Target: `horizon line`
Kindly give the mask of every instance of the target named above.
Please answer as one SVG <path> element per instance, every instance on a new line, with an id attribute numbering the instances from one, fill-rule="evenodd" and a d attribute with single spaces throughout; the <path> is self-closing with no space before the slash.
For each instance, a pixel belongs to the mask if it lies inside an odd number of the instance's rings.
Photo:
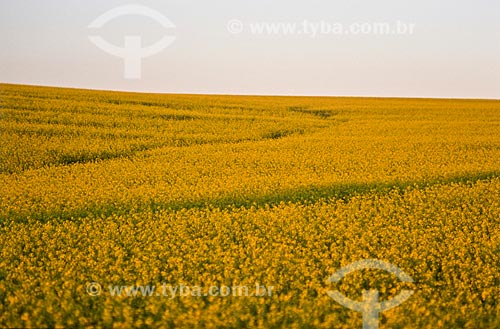
<path id="1" fill-rule="evenodd" d="M 323 98 L 360 98 L 383 99 L 405 99 L 422 100 L 426 99 L 431 100 L 448 100 L 495 101 L 500 101 L 500 98 L 485 98 L 463 97 L 445 97 L 407 96 L 385 96 L 363 95 L 335 95 L 309 94 L 268 94 L 222 93 L 212 93 L 208 92 L 204 93 L 186 92 L 170 92 L 148 91 L 139 91 L 119 89 L 104 89 L 84 87 L 53 85 L 48 85 L 24 83 L 20 83 L 4 82 L 0 81 L 0 85 L 22 86 L 29 87 L 64 89 L 91 91 L 111 92 L 120 93 L 144 94 L 161 95 L 174 95 L 197 96 L 217 96 L 250 97 L 300 97 Z"/>

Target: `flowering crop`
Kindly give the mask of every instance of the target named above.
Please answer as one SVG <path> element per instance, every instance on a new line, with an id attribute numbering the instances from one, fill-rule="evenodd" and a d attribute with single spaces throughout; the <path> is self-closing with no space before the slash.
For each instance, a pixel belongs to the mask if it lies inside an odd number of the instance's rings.
<path id="1" fill-rule="evenodd" d="M 499 328 L 500 320 L 500 101 L 476 100 L 383 99 L 166 95 L 105 92 L 7 85 L 0 85 L 2 108 L 0 160 L 0 327 L 287 327 L 361 327 L 361 314 L 339 306 L 325 292 L 334 288 L 359 301 L 363 289 L 377 288 L 381 299 L 389 299 L 407 285 L 416 292 L 404 304 L 381 314 L 381 327 L 408 328 L 436 327 Z M 104 292 L 94 297 L 85 291 L 90 281 L 103 285 L 179 285 L 207 287 L 263 284 L 275 287 L 272 295 L 265 298 L 212 296 L 165 298 L 158 296 L 118 297 Z M 349 275 L 336 285 L 326 281 L 336 270 L 354 261 L 371 258 L 385 260 L 403 269 L 415 282 L 403 284 L 390 275 L 377 270 L 364 270 Z"/>

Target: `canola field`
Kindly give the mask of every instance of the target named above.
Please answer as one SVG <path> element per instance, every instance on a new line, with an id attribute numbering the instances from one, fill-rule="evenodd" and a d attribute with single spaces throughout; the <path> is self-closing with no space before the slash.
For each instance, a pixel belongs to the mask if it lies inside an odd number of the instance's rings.
<path id="1" fill-rule="evenodd" d="M 22 86 L 1 84 L 0 207 L 0 327 L 307 328 L 362 328 L 362 314 L 339 304 L 326 293 L 335 289 L 352 300 L 361 300 L 363 290 L 378 289 L 381 301 L 393 298 L 404 288 L 415 292 L 402 304 L 379 314 L 379 328 L 500 328 L 500 100 L 464 100 L 173 95 L 126 93 Z M 326 280 L 344 266 L 364 259 L 378 259 L 397 266 L 414 280 L 405 284 L 391 274 L 375 269 L 364 269 L 348 275 L 336 284 Z M 272 296 L 205 295 L 209 286 L 273 286 Z M 202 295 L 164 296 L 157 291 L 163 285 L 201 287 Z M 113 293 L 108 287 L 157 287 L 153 293 Z"/>

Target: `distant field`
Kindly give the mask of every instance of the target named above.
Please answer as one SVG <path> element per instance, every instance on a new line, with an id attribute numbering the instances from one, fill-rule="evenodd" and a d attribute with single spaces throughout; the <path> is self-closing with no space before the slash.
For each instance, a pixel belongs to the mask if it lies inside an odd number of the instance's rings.
<path id="1" fill-rule="evenodd" d="M 396 295 L 403 286 L 396 278 L 378 270 L 363 270 L 334 285 L 326 282 L 327 278 L 340 268 L 355 261 L 372 258 L 391 262 L 416 281 L 408 286 L 415 292 L 405 303 L 380 315 L 380 328 L 500 328 L 500 101 L 472 100 L 216 96 L 140 94 L 20 86 L 1 84 L 0 207 L 0 327 L 164 327 L 361 328 L 361 314 L 339 305 L 325 293 L 333 288 L 358 301 L 362 290 L 376 286 L 384 300 Z M 262 284 L 275 287 L 271 297 L 212 296 L 167 298 L 163 296 L 113 296 L 105 289 L 110 285 L 159 286 L 164 283 L 200 287 Z M 86 293 L 89 282 L 99 282 L 104 289 L 99 297 Z"/>

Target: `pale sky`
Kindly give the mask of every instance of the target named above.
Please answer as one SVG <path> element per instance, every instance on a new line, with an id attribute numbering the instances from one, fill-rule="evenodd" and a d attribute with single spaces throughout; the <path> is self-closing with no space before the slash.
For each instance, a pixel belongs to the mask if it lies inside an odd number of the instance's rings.
<path id="1" fill-rule="evenodd" d="M 306 1 L 280 0 L 215 0 L 211 1 L 171 0 L 104 1 L 89 0 L 0 0 L 0 82 L 101 89 L 177 93 L 364 96 L 479 98 L 500 98 L 500 0 L 426 0 L 416 1 L 394 0 L 310 0 Z M 405 24 L 414 24 L 413 34 L 390 35 L 318 33 L 314 36 L 298 30 L 292 33 L 264 34 L 252 33 L 255 25 L 264 22 L 275 24 L 301 24 L 305 21 L 315 24 L 326 23 L 349 28 L 353 23 L 372 24 L 378 22 L 389 23 L 392 28 L 399 21 Z M 152 45 L 166 35 L 175 36 L 175 41 L 160 53 L 141 60 L 141 79 L 124 79 L 124 61 L 97 48 L 88 37 L 92 35 L 98 35 L 108 42 L 123 48 L 125 36 L 140 36 L 144 45 Z M 127 4 L 139 4 L 155 10 L 169 19 L 176 27 L 167 29 L 149 17 L 137 16 L 122 16 L 109 21 L 101 29 L 89 29 L 89 24 L 108 10 Z M 241 23 L 239 32 L 228 29 L 228 23 L 235 20 Z"/>

